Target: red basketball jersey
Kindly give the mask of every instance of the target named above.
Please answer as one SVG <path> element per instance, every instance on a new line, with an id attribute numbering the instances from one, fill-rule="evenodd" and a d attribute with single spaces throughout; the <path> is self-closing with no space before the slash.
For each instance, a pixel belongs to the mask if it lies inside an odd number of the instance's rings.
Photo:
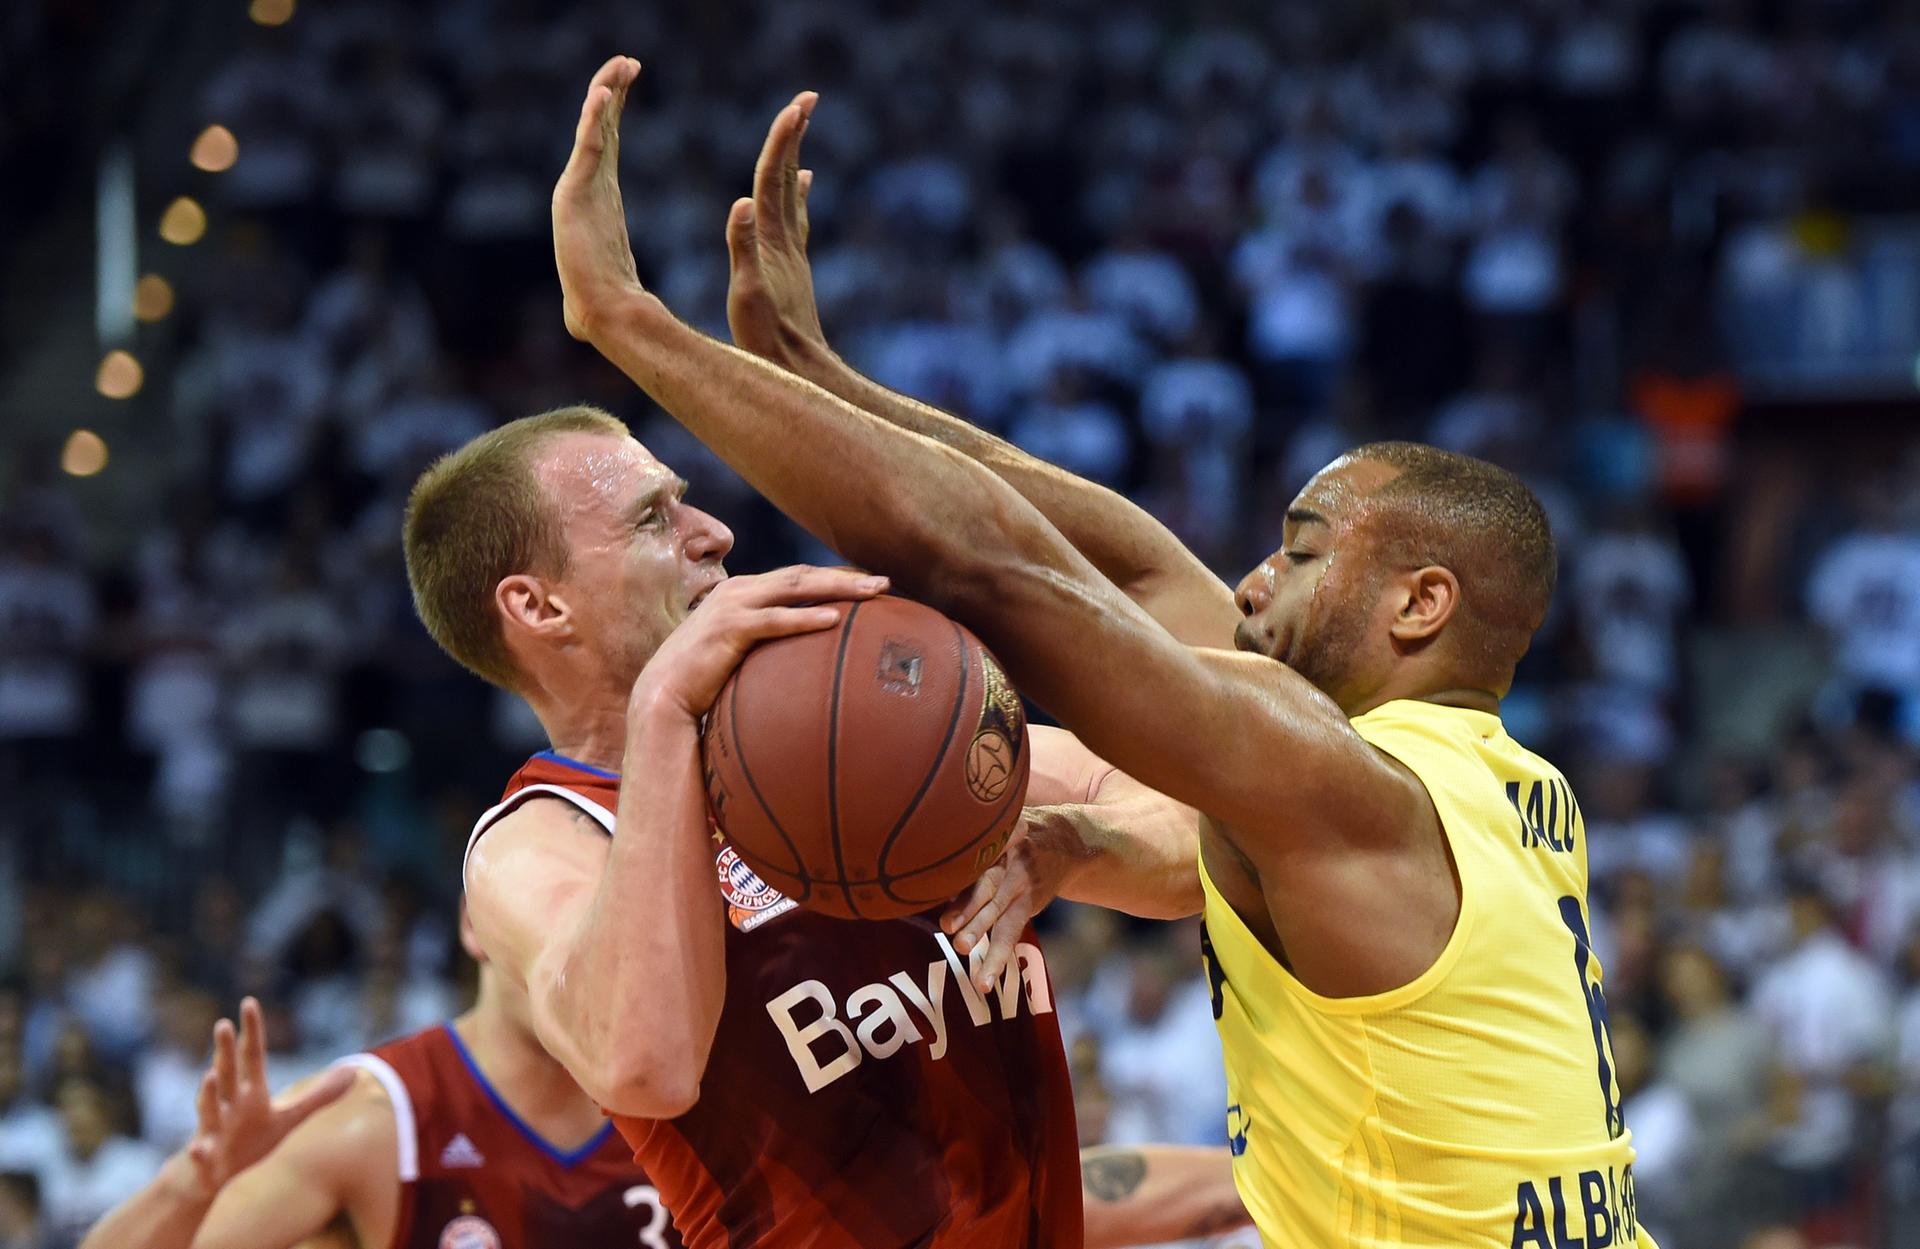
<path id="1" fill-rule="evenodd" d="M 396 1118 L 401 1196 L 391 1249 L 544 1249 L 551 1245 L 594 1249 L 682 1249 L 659 1194 L 610 1123 L 570 1153 L 541 1138 L 514 1113 L 484 1077 L 451 1026 L 439 1026 L 341 1060 L 374 1074 L 386 1091 Z"/>
<path id="2" fill-rule="evenodd" d="M 728 905 L 725 1002 L 696 1106 L 675 1120 L 615 1119 L 692 1249 L 1078 1249 L 1082 1242 L 1081 1177 L 1071 1087 L 1044 959 L 1029 926 L 1003 983 L 983 996 L 938 924 L 938 910 L 887 922 L 842 920 L 801 910 L 758 878 L 715 833 L 716 883 Z M 619 777 L 543 751 L 512 776 L 501 802 L 478 822 L 473 838 L 525 798 L 545 794 L 571 802 L 613 833 Z"/>

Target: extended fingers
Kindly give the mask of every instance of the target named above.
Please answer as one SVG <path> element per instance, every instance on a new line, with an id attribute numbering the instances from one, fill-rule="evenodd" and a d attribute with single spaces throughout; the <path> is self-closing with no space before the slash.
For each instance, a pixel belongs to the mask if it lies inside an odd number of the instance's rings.
<path id="1" fill-rule="evenodd" d="M 966 893 L 965 900 L 948 909 L 941 917 L 941 928 L 950 936 L 957 936 L 969 922 L 994 896 L 997 886 L 999 864 L 990 867 Z"/>
<path id="2" fill-rule="evenodd" d="M 789 230 L 798 228 L 798 156 L 800 140 L 817 99 L 816 92 L 802 92 L 775 116 L 755 167 L 753 196 L 760 229 L 769 237 L 784 239 Z"/>
<path id="3" fill-rule="evenodd" d="M 238 1067 L 236 1051 L 236 1037 L 233 1022 L 223 1018 L 216 1024 L 214 1032 L 214 1054 L 213 1073 L 215 1090 L 222 1103 L 231 1103 L 237 1098 L 238 1082 Z"/>
<path id="4" fill-rule="evenodd" d="M 590 175 L 595 169 L 602 154 L 617 147 L 619 120 L 627 92 L 639 71 L 639 63 L 630 57 L 616 56 L 604 63 L 591 80 L 577 125 L 574 145 L 565 176 L 578 177 Z"/>
<path id="5" fill-rule="evenodd" d="M 994 940 L 985 943 L 977 960 L 970 957 L 974 984 L 983 993 L 991 991 L 1007 968 L 1013 949 L 1013 943 Z"/>
<path id="6" fill-rule="evenodd" d="M 202 1076 L 196 1097 L 196 1109 L 198 1120 L 198 1131 L 204 1135 L 210 1135 L 218 1131 L 222 1117 L 219 1095 L 217 1090 L 215 1072 L 210 1069 Z"/>
<path id="7" fill-rule="evenodd" d="M 727 219 L 726 236 L 731 264 L 735 274 L 756 267 L 758 261 L 753 203 L 750 198 L 741 198 L 733 202 Z"/>
<path id="8" fill-rule="evenodd" d="M 630 57 L 614 57 L 609 60 L 596 75 L 595 83 L 606 87 L 607 95 L 599 120 L 603 149 L 609 152 L 617 151 L 619 126 L 629 90 L 640 72 L 640 62 Z"/>
<path id="9" fill-rule="evenodd" d="M 266 1089 L 266 1075 L 265 1030 L 263 1014 L 258 1000 L 249 996 L 242 1001 L 239 1040 L 240 1075 L 243 1084 L 247 1084 L 258 1090 Z"/>
<path id="10" fill-rule="evenodd" d="M 980 901 L 961 922 L 954 936 L 955 947 L 963 954 L 970 954 L 974 948 L 985 940 L 994 924 L 1005 910 L 1009 901 L 1008 892 L 1012 886 L 1004 862 L 988 868 L 975 888 Z"/>

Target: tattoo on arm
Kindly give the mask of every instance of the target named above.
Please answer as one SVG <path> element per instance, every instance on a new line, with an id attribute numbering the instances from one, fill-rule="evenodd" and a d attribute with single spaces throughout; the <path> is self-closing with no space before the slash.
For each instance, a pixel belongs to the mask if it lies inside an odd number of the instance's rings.
<path id="1" fill-rule="evenodd" d="M 1103 1154 L 1087 1159 L 1083 1168 L 1083 1184 L 1087 1193 L 1102 1201 L 1115 1202 L 1132 1196 L 1143 1182 L 1147 1167 L 1145 1158 L 1139 1152 L 1124 1151 Z"/>

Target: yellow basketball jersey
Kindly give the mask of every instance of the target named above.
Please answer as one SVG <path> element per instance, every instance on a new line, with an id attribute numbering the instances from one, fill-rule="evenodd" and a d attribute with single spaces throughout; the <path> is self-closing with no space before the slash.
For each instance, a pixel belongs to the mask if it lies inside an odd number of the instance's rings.
<path id="1" fill-rule="evenodd" d="M 1434 965 L 1408 986 L 1364 998 L 1329 999 L 1309 991 L 1269 954 L 1220 896 L 1202 865 L 1206 954 L 1229 1083 L 1228 1127 L 1238 1188 L 1268 1245 L 1295 1249 L 1382 1249 L 1389 1246 L 1562 1249 L 1653 1245 L 1636 1223 L 1631 1137 L 1622 1122 L 1598 964 L 1588 935 L 1586 833 L 1570 788 L 1556 768 L 1511 740 L 1495 715 L 1416 701 L 1394 701 L 1352 721 L 1362 737 L 1411 768 L 1430 792 L 1458 866 L 1462 897 L 1456 929 Z"/>

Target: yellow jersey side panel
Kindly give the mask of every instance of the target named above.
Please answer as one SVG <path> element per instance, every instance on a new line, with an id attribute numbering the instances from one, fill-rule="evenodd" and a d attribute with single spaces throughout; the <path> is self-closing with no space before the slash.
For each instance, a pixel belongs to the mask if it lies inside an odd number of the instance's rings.
<path id="1" fill-rule="evenodd" d="M 1558 1249 L 1647 1246 L 1634 1211 L 1631 1138 L 1621 1122 L 1600 978 L 1587 923 L 1584 826 L 1570 788 L 1558 771 L 1508 738 L 1494 715 L 1403 700 L 1354 719 L 1361 736 L 1414 771 L 1432 797 L 1459 871 L 1463 901 L 1454 932 L 1435 964 L 1409 985 L 1370 997 L 1331 999 L 1310 992 L 1267 952 L 1200 869 L 1205 893 L 1205 949 L 1229 1084 L 1228 1130 L 1240 1192 L 1270 1245 L 1347 1247 L 1440 1246 Z"/>

